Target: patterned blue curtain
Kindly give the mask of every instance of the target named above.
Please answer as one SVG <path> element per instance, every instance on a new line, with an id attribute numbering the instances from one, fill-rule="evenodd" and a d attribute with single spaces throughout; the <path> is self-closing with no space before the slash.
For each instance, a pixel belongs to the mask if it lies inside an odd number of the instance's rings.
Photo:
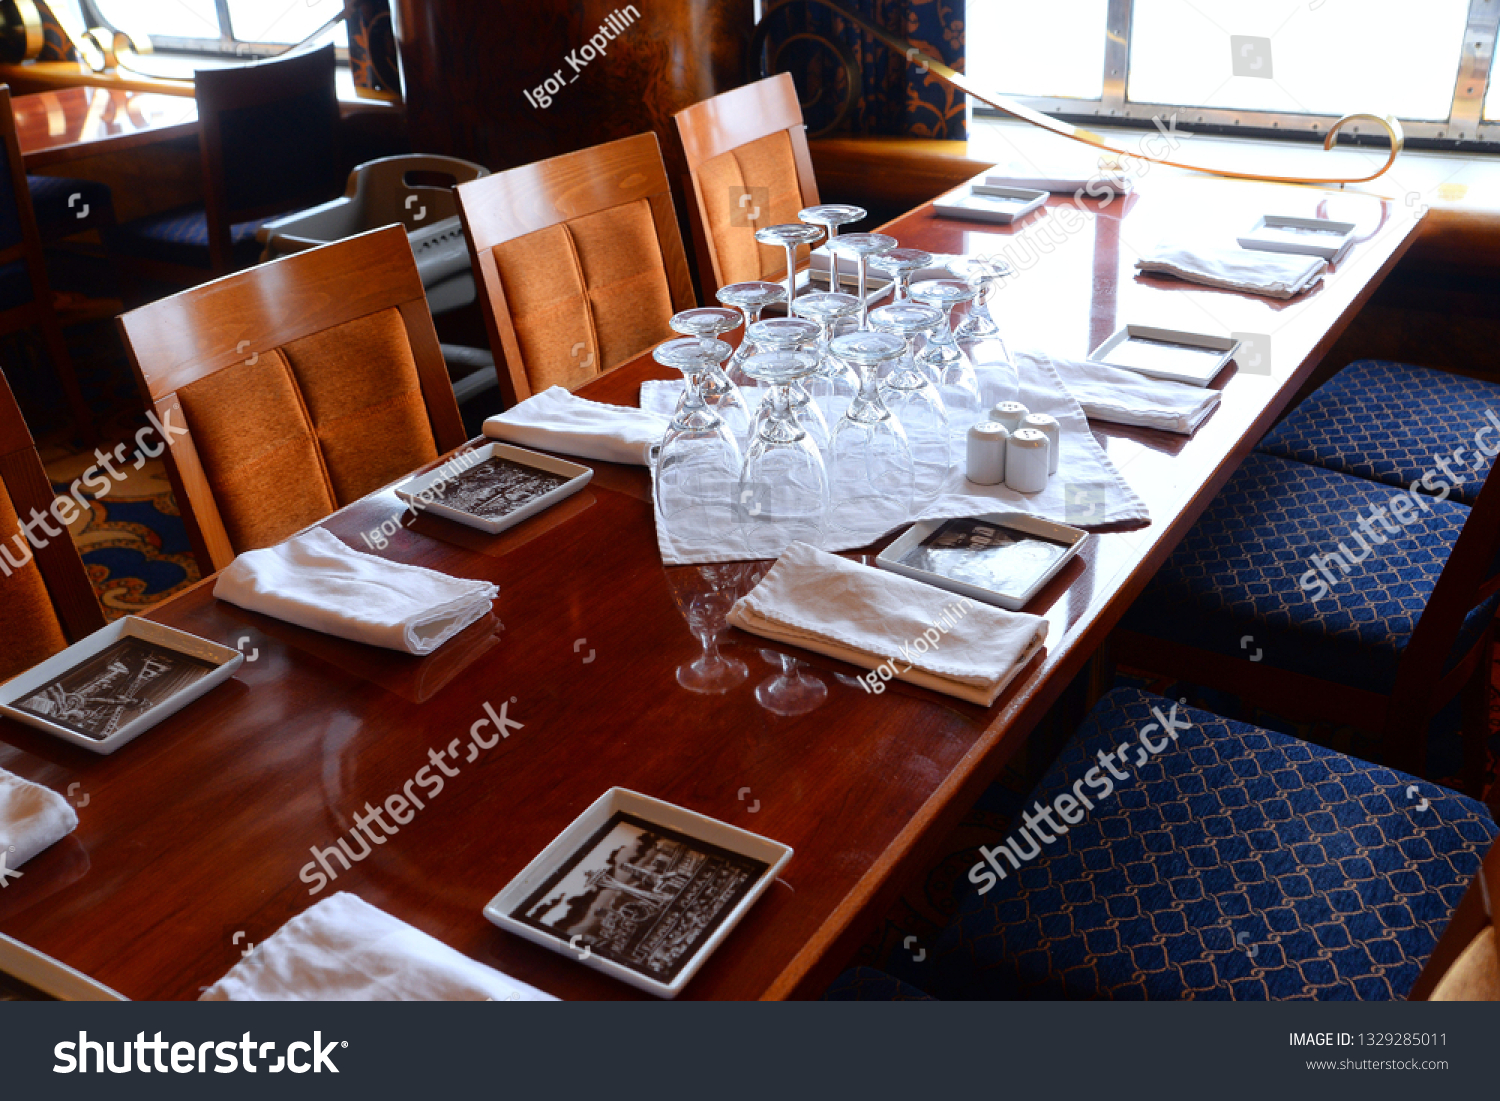
<path id="1" fill-rule="evenodd" d="M 772 0 L 766 8 L 768 58 L 771 70 L 792 72 L 804 101 L 804 114 L 812 133 L 911 136 L 960 140 L 966 138 L 965 97 L 918 64 L 909 64 L 905 57 L 864 34 L 858 27 L 825 6 L 805 0 Z M 960 71 L 964 70 L 965 0 L 839 0 L 844 6 Z"/>

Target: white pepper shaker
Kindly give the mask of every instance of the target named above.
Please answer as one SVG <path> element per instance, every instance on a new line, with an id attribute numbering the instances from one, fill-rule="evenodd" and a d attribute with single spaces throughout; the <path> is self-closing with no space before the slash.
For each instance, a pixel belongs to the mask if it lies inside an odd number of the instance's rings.
<path id="1" fill-rule="evenodd" d="M 1007 401 L 996 404 L 990 411 L 990 419 L 1003 425 L 1009 433 L 1013 434 L 1021 428 L 1023 419 L 1027 416 L 1029 411 L 1025 405 L 1016 401 Z"/>
<path id="2" fill-rule="evenodd" d="M 1010 435 L 1007 441 L 1006 475 L 1005 484 L 1017 492 L 1029 494 L 1039 492 L 1045 488 L 1049 477 L 1049 463 L 1050 441 L 1044 433 L 1035 429 L 1023 428 Z"/>
<path id="3" fill-rule="evenodd" d="M 982 485 L 998 485 L 1005 481 L 1007 439 L 1010 434 L 1003 424 L 988 420 L 976 423 L 968 430 L 966 471 L 967 481 Z"/>
<path id="4" fill-rule="evenodd" d="M 1060 457 L 1060 425 L 1055 418 L 1047 414 L 1031 413 L 1023 419 L 1021 427 L 1033 429 L 1043 432 L 1050 440 L 1049 461 L 1049 474 L 1055 474 L 1058 469 Z"/>

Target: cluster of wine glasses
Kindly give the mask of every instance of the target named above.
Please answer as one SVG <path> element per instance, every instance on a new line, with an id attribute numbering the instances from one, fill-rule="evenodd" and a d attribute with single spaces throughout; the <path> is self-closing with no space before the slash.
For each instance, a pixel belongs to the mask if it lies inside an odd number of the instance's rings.
<path id="1" fill-rule="evenodd" d="M 934 256 L 879 233 L 839 233 L 840 227 L 867 216 L 859 207 L 829 203 L 800 211 L 800 222 L 757 229 L 756 240 L 786 249 L 786 284 L 759 280 L 728 284 L 717 292 L 721 306 L 684 310 L 671 319 L 676 338 L 655 349 L 655 361 L 683 373 L 684 389 L 656 458 L 656 507 L 665 529 L 694 544 L 742 542 L 751 558 L 773 558 L 795 540 L 817 545 L 860 546 L 908 520 L 945 489 L 953 465 L 951 440 L 960 440 L 985 411 L 977 376 L 957 340 L 996 337 L 987 302 L 998 272 L 982 260 L 956 265 L 959 278 L 913 279 L 934 266 Z M 796 249 L 822 241 L 831 252 L 826 291 L 813 282 L 798 297 L 795 276 Z M 894 283 L 891 303 L 871 309 L 869 275 L 872 265 Z M 838 290 L 839 257 L 853 261 L 857 294 Z M 721 338 L 743 326 L 744 334 L 737 350 Z M 968 307 L 956 331 L 950 323 L 955 309 Z M 784 316 L 762 317 L 773 304 L 783 307 Z"/>

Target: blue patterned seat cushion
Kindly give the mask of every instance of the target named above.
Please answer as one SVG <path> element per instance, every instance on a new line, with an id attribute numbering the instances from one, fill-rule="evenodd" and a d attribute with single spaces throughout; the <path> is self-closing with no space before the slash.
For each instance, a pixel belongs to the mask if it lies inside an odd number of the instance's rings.
<path id="1" fill-rule="evenodd" d="M 834 1001 L 927 1001 L 934 1000 L 930 995 L 877 969 L 865 966 L 847 969 L 830 986 L 823 996 L 823 1000 Z"/>
<path id="2" fill-rule="evenodd" d="M 1388 542 L 1375 546 L 1357 525 L 1376 505 L 1388 508 L 1397 491 L 1382 484 L 1312 465 L 1252 452 L 1121 620 L 1124 628 L 1226 655 L 1251 658 L 1258 649 L 1265 664 L 1387 694 L 1400 658 L 1471 509 L 1464 505 L 1423 496 L 1414 522 L 1392 534 L 1371 525 Z M 1449 665 L 1479 638 L 1494 616 L 1498 595 L 1471 610 L 1463 626 Z M 1325 562 L 1334 586 L 1315 570 L 1310 556 L 1337 553 L 1342 544 L 1351 567 L 1347 575 L 1337 561 Z M 1129 665 L 1131 654 L 1122 650 L 1119 658 Z M 1318 584 L 1328 591 L 1319 600 Z"/>
<path id="3" fill-rule="evenodd" d="M 134 220 L 119 226 L 108 234 L 109 247 L 125 255 L 206 269 L 210 266 L 207 219 L 203 207 L 182 208 Z M 268 218 L 232 225 L 231 232 L 233 259 L 236 267 L 247 267 L 257 263 L 262 247 L 255 237 L 256 231 Z"/>
<path id="4" fill-rule="evenodd" d="M 1011 834 L 1025 859 L 1016 869 L 999 849 L 991 851 L 1007 874 L 984 894 L 966 883 L 957 914 L 924 961 L 892 957 L 891 975 L 942 998 L 1293 999 L 1393 999 L 1407 995 L 1498 829 L 1484 805 L 1446 789 L 1284 735 L 1187 708 L 1136 689 L 1115 689 L 1103 698 L 1027 799 L 1028 808 L 1080 790 L 1091 799 L 1091 810 L 1074 802 L 1065 809 L 1082 818 L 1049 842 Z M 1124 777 L 1108 792 L 1084 779 L 1123 743 L 1130 747 L 1112 762 Z M 1153 709 L 1185 727 L 1169 742 Z"/>
<path id="5" fill-rule="evenodd" d="M 1455 485 L 1451 498 L 1473 504 L 1491 459 L 1476 455 L 1475 434 L 1491 423 L 1484 413 L 1490 409 L 1500 422 L 1500 385 L 1426 368 L 1386 361 L 1362 360 L 1349 365 L 1310 395 L 1262 440 L 1257 450 L 1404 488 L 1430 473 L 1434 485 L 1447 479 L 1433 458 L 1442 455 L 1461 484 Z M 1491 429 L 1480 442 L 1488 448 L 1500 447 L 1500 432 Z"/>
<path id="6" fill-rule="evenodd" d="M 93 180 L 27 175 L 27 183 L 41 237 L 44 242 L 54 241 L 74 234 L 96 229 L 113 223 L 112 193 L 108 186 Z"/>

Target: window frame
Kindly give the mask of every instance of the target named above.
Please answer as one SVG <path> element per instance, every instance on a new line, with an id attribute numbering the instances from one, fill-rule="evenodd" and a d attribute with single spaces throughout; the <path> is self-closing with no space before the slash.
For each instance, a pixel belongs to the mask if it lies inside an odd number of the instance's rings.
<path id="1" fill-rule="evenodd" d="M 1130 101 L 1127 97 L 1133 6 L 1132 0 L 1107 0 L 1102 97 L 1096 100 L 1015 95 L 1016 101 L 1072 123 L 1150 127 L 1152 118 L 1178 115 L 1182 124 L 1202 133 L 1322 141 L 1338 116 Z M 1500 31 L 1500 0 L 1470 0 L 1465 35 L 1447 120 L 1400 120 L 1408 145 L 1417 148 L 1500 152 L 1500 120 L 1484 121 L 1483 112 Z M 1361 143 L 1386 144 L 1383 126 L 1353 122 L 1339 133 Z M 972 113 L 979 118 L 1006 118 L 1005 113 L 975 101 Z"/>
<path id="2" fill-rule="evenodd" d="M 153 49 L 169 54 L 221 58 L 239 58 L 247 61 L 260 60 L 278 56 L 298 44 L 254 42 L 233 37 L 233 25 L 227 0 L 213 0 L 220 31 L 219 38 L 193 38 L 150 34 Z M 103 15 L 94 0 L 78 0 L 88 26 L 116 29 Z M 336 54 L 338 62 L 347 64 L 349 60 L 347 46 L 336 46 Z"/>

